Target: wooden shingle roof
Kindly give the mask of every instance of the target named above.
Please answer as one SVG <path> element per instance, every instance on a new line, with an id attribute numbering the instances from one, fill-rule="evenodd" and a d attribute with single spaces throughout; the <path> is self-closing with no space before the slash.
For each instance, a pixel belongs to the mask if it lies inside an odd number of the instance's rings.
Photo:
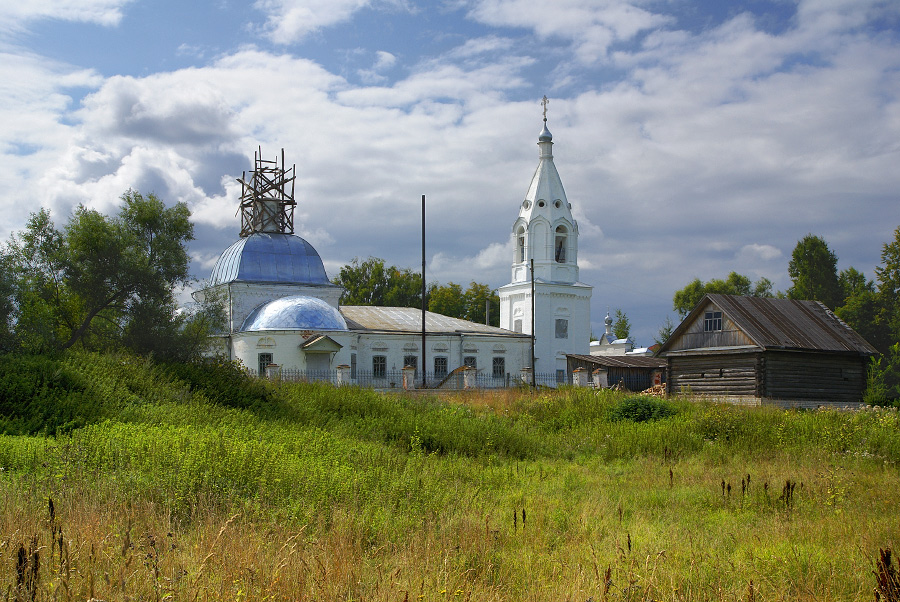
<path id="1" fill-rule="evenodd" d="M 707 294 L 676 329 L 657 353 L 665 353 L 687 328 L 711 305 L 719 309 L 760 348 L 875 355 L 879 352 L 819 301 L 812 301 L 715 294 Z"/>

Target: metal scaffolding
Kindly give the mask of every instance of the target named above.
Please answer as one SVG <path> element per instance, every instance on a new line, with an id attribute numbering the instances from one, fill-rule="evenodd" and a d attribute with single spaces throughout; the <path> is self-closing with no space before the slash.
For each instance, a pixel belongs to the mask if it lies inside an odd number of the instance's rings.
<path id="1" fill-rule="evenodd" d="M 261 147 L 254 154 L 254 170 L 250 172 L 248 180 L 246 171 L 237 181 L 242 184 L 242 193 L 240 199 L 241 227 L 240 236 L 245 237 L 255 233 L 277 233 L 294 234 L 294 209 L 296 205 L 294 198 L 294 183 L 296 176 L 296 164 L 289 169 L 285 169 L 284 148 L 281 152 L 281 162 L 262 159 Z"/>

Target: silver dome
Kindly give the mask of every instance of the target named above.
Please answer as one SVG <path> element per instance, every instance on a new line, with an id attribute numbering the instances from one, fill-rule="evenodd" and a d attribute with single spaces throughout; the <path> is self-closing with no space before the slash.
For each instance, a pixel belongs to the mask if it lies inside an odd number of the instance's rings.
<path id="1" fill-rule="evenodd" d="M 322 260 L 312 245 L 303 239 L 294 235 L 274 233 L 255 233 L 234 243 L 223 252 L 213 268 L 208 285 L 213 286 L 234 281 L 325 285 L 330 284 Z"/>
<path id="2" fill-rule="evenodd" d="M 263 304 L 253 310 L 243 323 L 240 331 L 287 330 L 347 330 L 346 322 L 338 310 L 324 301 L 313 297 L 299 295 L 279 298 Z"/>

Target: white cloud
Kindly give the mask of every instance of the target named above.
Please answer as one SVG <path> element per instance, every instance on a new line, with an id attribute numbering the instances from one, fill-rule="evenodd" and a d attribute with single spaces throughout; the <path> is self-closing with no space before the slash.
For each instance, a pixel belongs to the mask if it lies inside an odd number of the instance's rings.
<path id="1" fill-rule="evenodd" d="M 378 84 L 386 81 L 388 79 L 382 73 L 388 70 L 396 64 L 397 60 L 397 56 L 385 51 L 377 51 L 375 61 L 371 68 L 358 70 L 358 74 L 362 82 L 366 84 Z"/>
<path id="2" fill-rule="evenodd" d="M 13 50 L 0 58 L 0 185 L 5 229 L 21 228 L 26 213 L 42 204 L 64 212 L 80 201 L 101 209 L 114 207 L 127 187 L 190 203 L 199 234 L 192 248 L 197 273 L 205 276 L 220 251 L 237 236 L 237 178 L 259 146 L 269 158 L 284 148 L 289 163 L 297 162 L 298 233 L 316 245 L 331 274 L 353 257 L 378 256 L 395 265 L 416 267 L 419 260 L 419 198 L 428 194 L 429 280 L 505 284 L 509 277 L 509 230 L 539 157 L 535 143 L 541 124 L 535 71 L 548 67 L 550 82 L 571 82 L 552 99 L 548 124 L 554 136 L 554 156 L 579 225 L 581 280 L 594 285 L 594 318 L 599 325 L 606 306 L 623 308 L 637 327 L 655 331 L 671 308 L 671 294 L 694 278 L 723 278 L 732 270 L 787 287 L 785 250 L 810 231 L 834 242 L 841 259 L 852 250 L 852 264 L 869 275 L 890 232 L 900 183 L 900 52 L 895 37 L 866 33 L 875 10 L 888 10 L 889 4 L 841 3 L 829 11 L 801 2 L 797 18 L 778 33 L 764 30 L 746 13 L 697 33 L 673 30 L 671 18 L 618 2 L 565 1 L 548 14 L 547 4 L 522 0 L 487 0 L 466 5 L 488 32 L 427 56 L 410 55 L 407 48 L 362 49 L 371 78 L 359 85 L 309 59 L 244 46 L 207 65 L 135 77 L 108 77 Z M 268 30 L 288 42 L 353 16 L 366 2 L 324 4 L 311 21 Z M 275 0 L 258 5 L 273 17 L 314 5 Z M 596 78 L 590 66 L 607 59 L 620 74 L 613 80 Z"/>
<path id="3" fill-rule="evenodd" d="M 475 20 L 489 25 L 526 28 L 531 29 L 542 38 L 554 37 L 572 41 L 576 58 L 582 63 L 589 64 L 605 60 L 608 49 L 614 42 L 631 40 L 640 33 L 660 27 L 672 21 L 669 17 L 649 12 L 631 2 L 613 0 L 602 2 L 591 0 L 557 0 L 550 6 L 545 3 L 528 0 L 473 0 L 469 16 Z"/>
<path id="4" fill-rule="evenodd" d="M 771 245 L 752 243 L 754 244 L 745 245 L 738 251 L 738 256 L 745 260 L 759 260 L 767 262 L 782 258 L 783 254 L 781 250 Z"/>
<path id="5" fill-rule="evenodd" d="M 354 12 L 369 4 L 370 0 L 331 0 L 325 3 L 312 0 L 256 0 L 255 7 L 267 14 L 266 31 L 271 40 L 278 44 L 290 44 L 321 28 L 345 21 L 351 17 Z"/>
<path id="6" fill-rule="evenodd" d="M 267 36 L 276 44 L 286 45 L 298 42 L 307 36 L 324 28 L 350 20 L 356 12 L 366 8 L 374 8 L 387 7 L 397 10 L 412 11 L 404 0 L 329 0 L 325 2 L 318 0 L 256 0 L 254 7 L 267 14 L 267 20 L 264 28 Z"/>
<path id="7" fill-rule="evenodd" d="M 105 26 L 114 26 L 119 24 L 123 16 L 122 9 L 134 0 L 42 0 L 29 2 L 12 2 L 4 3 L 3 9 L 0 13 L 0 32 L 7 32 L 20 30 L 26 27 L 28 23 L 45 19 L 94 23 Z"/>
<path id="8" fill-rule="evenodd" d="M 394 66 L 397 61 L 397 57 L 389 52 L 383 51 L 377 51 L 376 53 L 377 59 L 373 69 L 380 70 L 388 69 Z"/>

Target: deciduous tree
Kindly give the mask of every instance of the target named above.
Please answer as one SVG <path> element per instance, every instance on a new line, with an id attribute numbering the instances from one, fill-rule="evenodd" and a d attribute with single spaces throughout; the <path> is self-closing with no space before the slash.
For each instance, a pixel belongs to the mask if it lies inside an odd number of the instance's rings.
<path id="1" fill-rule="evenodd" d="M 500 303 L 499 296 L 486 284 L 479 283 L 472 281 L 464 294 L 466 310 L 465 315 L 461 316 L 470 321 L 481 324 L 485 324 L 485 312 L 488 302 L 490 302 L 490 307 L 489 324 L 495 326 L 499 326 L 499 321 Z"/>
<path id="2" fill-rule="evenodd" d="M 132 344 L 142 351 L 136 337 L 165 339 L 166 343 L 152 346 L 160 353 L 182 351 L 171 335 L 185 327 L 188 315 L 178 315 L 174 291 L 189 282 L 188 257 L 185 244 L 194 237 L 189 211 L 184 202 L 168 207 L 154 195 L 145 196 L 130 190 L 122 196 L 123 204 L 117 216 L 109 217 L 83 206 L 78 208 L 62 230 L 56 229 L 46 209 L 32 215 L 25 230 L 11 238 L 5 249 L 15 280 L 15 334 L 19 347 L 31 351 L 68 348 L 77 344 L 94 350 Z"/>
<path id="3" fill-rule="evenodd" d="M 701 300 L 707 294 L 718 294 L 739 295 L 763 297 L 772 297 L 772 283 L 769 279 L 762 277 L 754 283 L 747 277 L 732 271 L 725 280 L 719 279 L 713 279 L 704 283 L 698 277 L 682 289 L 676 291 L 673 297 L 673 308 L 683 319 Z"/>
<path id="4" fill-rule="evenodd" d="M 792 299 L 821 301 L 832 310 L 841 305 L 843 298 L 837 270 L 837 257 L 829 248 L 826 242 L 820 237 L 809 234 L 797 243 L 788 266 L 788 273 L 793 283 L 792 287 L 787 291 L 787 296 Z"/>
<path id="5" fill-rule="evenodd" d="M 383 259 L 370 257 L 364 261 L 354 258 L 351 263 L 342 267 L 338 276 L 332 281 L 346 289 L 341 301 L 348 305 L 365 305 L 395 307 L 421 307 L 422 289 L 421 275 L 408 268 L 399 268 L 395 266 L 386 266 Z"/>
<path id="6" fill-rule="evenodd" d="M 466 312 L 466 301 L 463 290 L 459 284 L 450 282 L 446 285 L 438 285 L 433 288 L 430 295 L 428 309 L 433 312 L 453 317 L 463 317 Z"/>

